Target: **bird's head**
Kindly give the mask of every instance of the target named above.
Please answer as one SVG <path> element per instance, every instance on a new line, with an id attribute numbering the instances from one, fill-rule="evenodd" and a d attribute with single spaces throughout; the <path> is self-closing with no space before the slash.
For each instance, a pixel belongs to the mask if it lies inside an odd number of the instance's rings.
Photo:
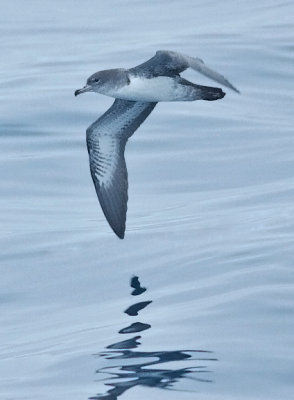
<path id="1" fill-rule="evenodd" d="M 76 96 L 82 93 L 91 91 L 96 92 L 100 92 L 101 87 L 104 85 L 105 81 L 105 72 L 107 71 L 99 71 L 90 76 L 87 80 L 86 85 L 82 88 L 75 91 L 75 96 Z"/>
<path id="2" fill-rule="evenodd" d="M 97 92 L 103 94 L 107 94 L 110 88 L 113 88 L 113 86 L 119 86 L 125 84 L 126 76 L 125 70 L 121 69 L 113 69 L 111 70 L 105 70 L 97 72 L 90 76 L 87 80 L 86 85 L 82 88 L 75 91 L 75 96 L 85 92 Z"/>

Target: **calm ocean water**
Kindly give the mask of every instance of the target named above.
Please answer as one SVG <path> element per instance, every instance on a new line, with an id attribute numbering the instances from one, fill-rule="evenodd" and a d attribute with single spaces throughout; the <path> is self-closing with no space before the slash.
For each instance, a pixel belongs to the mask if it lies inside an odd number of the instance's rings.
<path id="1" fill-rule="evenodd" d="M 1 181 L 0 212 L 0 396 L 2 400 L 27 399 L 138 399 L 264 400 L 293 399 L 294 257 L 294 134 L 293 130 L 294 56 L 294 2 L 277 0 L 179 1 L 39 1 L 1 0 L 0 5 L 0 101 Z M 130 186 L 126 237 L 122 242 L 115 237 L 102 215 L 90 177 L 85 139 L 85 129 L 111 105 L 111 99 L 92 93 L 74 98 L 74 90 L 81 87 L 89 75 L 100 69 L 135 66 L 150 57 L 159 49 L 170 49 L 203 58 L 208 65 L 222 73 L 241 91 L 241 96 L 226 89 L 227 96 L 221 102 L 161 103 L 129 141 L 126 152 Z M 183 75 L 199 84 L 214 84 L 195 72 L 188 71 Z"/>

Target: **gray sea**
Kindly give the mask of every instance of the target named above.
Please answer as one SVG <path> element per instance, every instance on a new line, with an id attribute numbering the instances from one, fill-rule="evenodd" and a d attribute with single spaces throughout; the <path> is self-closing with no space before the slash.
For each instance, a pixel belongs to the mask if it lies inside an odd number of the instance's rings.
<path id="1" fill-rule="evenodd" d="M 165 399 L 186 400 L 277 400 L 294 398 L 294 295 L 294 133 L 293 129 L 294 57 L 294 2 L 278 0 L 183 0 L 137 1 L 1 0 L 0 5 L 0 186 L 0 399 L 7 400 Z M 129 176 L 129 196 L 126 237 L 120 241 L 111 231 L 101 211 L 90 176 L 85 139 L 85 129 L 112 104 L 112 99 L 91 92 L 75 98 L 74 91 L 83 86 L 88 76 L 101 69 L 135 66 L 151 57 L 159 49 L 173 50 L 202 58 L 209 66 L 223 74 L 241 91 L 240 96 L 226 88 L 226 98 L 216 102 L 160 103 L 127 144 L 126 154 Z M 193 71 L 182 74 L 197 84 L 215 84 Z"/>

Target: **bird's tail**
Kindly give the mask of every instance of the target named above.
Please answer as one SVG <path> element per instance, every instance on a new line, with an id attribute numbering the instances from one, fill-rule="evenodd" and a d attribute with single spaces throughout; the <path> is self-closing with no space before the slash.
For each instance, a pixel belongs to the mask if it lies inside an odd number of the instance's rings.
<path id="1" fill-rule="evenodd" d="M 221 88 L 217 88 L 213 87 L 198 85 L 187 80 L 181 77 L 179 81 L 179 83 L 187 88 L 186 96 L 184 100 L 190 101 L 199 100 L 203 100 L 212 101 L 220 99 L 224 97 L 225 96 L 225 92 L 223 92 Z"/>
<path id="2" fill-rule="evenodd" d="M 197 87 L 195 87 L 196 91 L 200 91 L 199 92 L 200 99 L 208 101 L 212 101 L 220 99 L 224 97 L 226 93 L 221 90 L 223 89 L 219 88 L 211 87 L 198 85 L 194 85 Z"/>

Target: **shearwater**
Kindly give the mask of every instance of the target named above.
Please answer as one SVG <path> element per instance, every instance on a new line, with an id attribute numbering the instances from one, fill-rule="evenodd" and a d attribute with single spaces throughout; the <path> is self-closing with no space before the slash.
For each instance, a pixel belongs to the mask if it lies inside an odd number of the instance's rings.
<path id="1" fill-rule="evenodd" d="M 223 98 L 226 94 L 219 88 L 198 85 L 188 81 L 180 76 L 180 73 L 189 68 L 197 71 L 217 82 L 235 91 L 239 92 L 231 83 L 220 74 L 207 67 L 201 59 L 192 57 L 171 51 L 157 51 L 153 57 L 142 64 L 130 69 L 113 69 L 96 72 L 87 79 L 87 84 L 81 89 L 75 90 L 75 96 L 85 92 L 95 92 L 116 98 L 114 103 L 101 117 L 88 127 L 86 132 L 91 174 L 99 201 L 104 214 L 111 228 L 119 238 L 124 239 L 128 196 L 128 180 L 124 152 L 127 141 L 150 114 L 159 101 L 185 101 L 204 100 L 211 101 Z"/>

